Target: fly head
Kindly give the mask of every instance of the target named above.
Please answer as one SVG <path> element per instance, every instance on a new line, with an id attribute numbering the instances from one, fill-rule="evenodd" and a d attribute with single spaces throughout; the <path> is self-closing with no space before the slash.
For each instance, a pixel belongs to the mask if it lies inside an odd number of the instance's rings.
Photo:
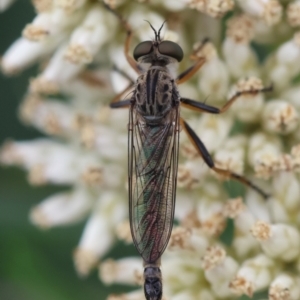
<path id="1" fill-rule="evenodd" d="M 155 34 L 155 41 L 145 41 L 138 44 L 135 48 L 133 54 L 135 60 L 139 62 L 146 63 L 151 63 L 151 65 L 156 65 L 165 66 L 171 63 L 176 62 L 180 62 L 183 57 L 183 52 L 181 47 L 177 43 L 170 41 L 161 39 L 160 34 L 162 28 L 165 22 L 163 23 L 158 32 L 154 28 L 147 20 Z"/>

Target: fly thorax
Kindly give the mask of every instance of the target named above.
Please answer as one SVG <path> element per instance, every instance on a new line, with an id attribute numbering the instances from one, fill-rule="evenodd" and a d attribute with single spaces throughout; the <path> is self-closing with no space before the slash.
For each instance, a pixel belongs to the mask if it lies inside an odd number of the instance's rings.
<path id="1" fill-rule="evenodd" d="M 138 78 L 135 91 L 133 96 L 137 111 L 147 120 L 152 121 L 158 121 L 171 111 L 173 107 L 179 103 L 179 94 L 173 78 L 171 77 L 166 68 L 158 67 L 151 67 L 148 71 L 143 74 Z"/>

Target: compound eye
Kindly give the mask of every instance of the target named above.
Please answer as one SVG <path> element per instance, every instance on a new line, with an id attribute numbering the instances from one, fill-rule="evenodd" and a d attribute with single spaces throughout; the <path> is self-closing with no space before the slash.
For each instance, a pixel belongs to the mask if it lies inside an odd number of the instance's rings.
<path id="1" fill-rule="evenodd" d="M 161 54 L 175 58 L 179 63 L 183 58 L 183 51 L 179 45 L 171 41 L 163 41 L 158 45 L 158 49 Z"/>
<path id="2" fill-rule="evenodd" d="M 148 54 L 152 51 L 152 45 L 153 45 L 151 41 L 146 41 L 139 43 L 135 48 L 133 52 L 133 56 L 136 61 L 139 60 L 137 59 Z"/>

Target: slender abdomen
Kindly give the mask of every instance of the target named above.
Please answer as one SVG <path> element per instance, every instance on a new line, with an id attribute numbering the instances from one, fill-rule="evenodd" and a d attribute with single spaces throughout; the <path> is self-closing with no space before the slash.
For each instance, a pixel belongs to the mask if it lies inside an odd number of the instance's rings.
<path id="1" fill-rule="evenodd" d="M 162 280 L 160 268 L 157 265 L 153 264 L 145 266 L 144 273 L 144 293 L 147 300 L 160 300 L 162 297 Z"/>

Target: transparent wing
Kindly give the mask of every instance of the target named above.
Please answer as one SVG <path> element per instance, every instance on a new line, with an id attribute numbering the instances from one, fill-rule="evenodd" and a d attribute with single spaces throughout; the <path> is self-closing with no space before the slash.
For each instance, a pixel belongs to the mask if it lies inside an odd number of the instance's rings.
<path id="1" fill-rule="evenodd" d="M 178 160 L 178 141 L 179 127 L 178 123 L 179 115 L 178 108 L 174 108 L 161 125 L 147 125 L 136 112 L 133 106 L 131 107 L 129 120 L 129 180 L 130 224 L 134 243 L 142 258 L 147 262 L 155 262 L 163 253 L 167 245 L 172 230 L 174 214 Z"/>

